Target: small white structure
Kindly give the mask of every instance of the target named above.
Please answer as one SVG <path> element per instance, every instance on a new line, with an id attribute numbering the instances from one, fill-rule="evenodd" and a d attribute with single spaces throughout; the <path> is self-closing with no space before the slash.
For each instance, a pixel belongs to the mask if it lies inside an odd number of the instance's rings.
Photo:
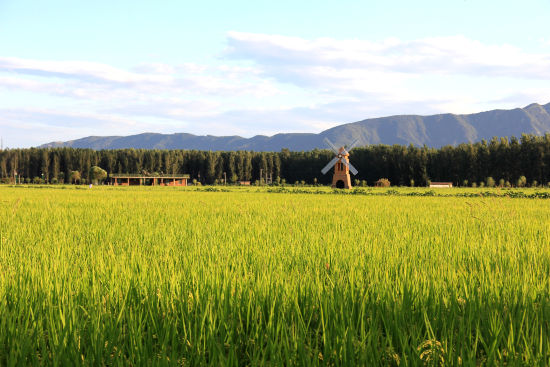
<path id="1" fill-rule="evenodd" d="M 429 187 L 432 188 L 452 188 L 453 186 L 452 182 L 431 182 Z"/>

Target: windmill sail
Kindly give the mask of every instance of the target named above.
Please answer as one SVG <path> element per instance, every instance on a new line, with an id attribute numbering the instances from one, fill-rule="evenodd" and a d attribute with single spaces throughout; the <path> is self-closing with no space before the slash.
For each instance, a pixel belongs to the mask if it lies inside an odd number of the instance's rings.
<path id="1" fill-rule="evenodd" d="M 333 158 L 321 171 L 324 175 L 325 174 L 341 159 L 338 157 Z"/>

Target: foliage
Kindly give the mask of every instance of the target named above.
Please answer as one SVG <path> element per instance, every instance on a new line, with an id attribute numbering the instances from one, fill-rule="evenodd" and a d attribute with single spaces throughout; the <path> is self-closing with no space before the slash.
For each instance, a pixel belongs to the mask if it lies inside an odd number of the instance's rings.
<path id="1" fill-rule="evenodd" d="M 96 166 L 92 166 L 90 169 L 89 176 L 90 180 L 95 184 L 104 180 L 107 176 L 107 172 L 103 169 L 100 167 Z"/>
<path id="2" fill-rule="evenodd" d="M 381 178 L 375 182 L 375 186 L 380 187 L 389 187 L 390 185 L 390 181 L 386 178 Z"/>
<path id="3" fill-rule="evenodd" d="M 319 188 L 248 187 L 130 188 L 101 187 L 91 190 L 61 186 L 34 188 L 0 186 L 0 365 L 465 365 L 547 365 L 550 348 L 550 328 L 545 315 L 550 315 L 550 228 L 548 224 L 550 209 L 546 200 L 526 200 L 522 196 L 549 191 L 451 189 L 464 197 L 441 197 L 438 190 L 360 188 L 348 191 Z M 500 197 L 508 192 L 518 198 Z"/>
<path id="4" fill-rule="evenodd" d="M 76 183 L 81 181 L 81 175 L 79 171 L 70 171 L 69 176 L 71 183 L 76 184 Z"/>
<path id="5" fill-rule="evenodd" d="M 276 181 L 277 177 L 291 183 L 304 181 L 311 185 L 316 178 L 318 184 L 329 185 L 332 180 L 332 174 L 320 175 L 320 171 L 333 157 L 333 152 L 326 150 L 314 150 L 306 152 L 294 152 L 284 149 L 280 152 L 217 152 L 190 150 L 145 150 L 141 149 L 99 150 L 65 148 L 45 149 L 31 148 L 0 151 L 0 178 L 12 177 L 15 169 L 23 178 L 43 177 L 47 183 L 56 177 L 60 180 L 60 174 L 69 179 L 72 170 L 82 172 L 82 181 L 88 180 L 91 166 L 99 166 L 111 173 L 135 173 L 146 172 L 160 174 L 188 174 L 203 184 L 211 184 L 224 178 L 224 173 L 228 180 L 234 183 L 240 181 L 260 181 L 260 172 L 265 180 L 266 175 Z M 360 172 L 354 178 L 372 185 L 381 177 L 386 177 L 395 186 L 415 185 L 426 186 L 429 181 L 453 182 L 454 186 L 466 186 L 475 182 L 477 186 L 491 176 L 494 180 L 518 184 L 519 177 L 525 177 L 524 185 L 531 185 L 535 181 L 542 184 L 550 181 L 550 133 L 543 136 L 524 135 L 520 138 L 495 138 L 491 140 L 434 149 L 426 147 L 374 145 L 356 148 L 350 152 L 350 160 Z"/>

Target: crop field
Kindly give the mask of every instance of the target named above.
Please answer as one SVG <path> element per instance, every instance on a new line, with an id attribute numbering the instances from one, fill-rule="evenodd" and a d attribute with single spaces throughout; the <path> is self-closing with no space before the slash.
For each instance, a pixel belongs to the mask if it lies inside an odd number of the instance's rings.
<path id="1" fill-rule="evenodd" d="M 368 190 L 359 195 L 338 195 L 327 189 L 279 190 L 260 188 L 235 189 L 213 188 L 89 188 L 59 187 L 25 188 L 0 186 L 0 365 L 114 366 L 165 365 L 191 366 L 284 365 L 448 366 L 509 365 L 550 366 L 550 199 L 550 190 L 527 189 L 519 191 L 445 189 L 435 192 L 423 189 Z"/>

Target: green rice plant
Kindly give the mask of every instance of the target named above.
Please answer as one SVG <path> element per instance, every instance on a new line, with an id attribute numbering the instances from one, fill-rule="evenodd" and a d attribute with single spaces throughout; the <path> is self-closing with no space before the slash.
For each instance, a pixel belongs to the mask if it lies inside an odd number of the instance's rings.
<path id="1" fill-rule="evenodd" d="M 325 188 L 205 188 L 99 187 L 80 189 L 60 185 L 40 189 L 0 186 L 0 365 L 229 365 L 394 365 L 407 366 L 440 365 L 549 365 L 550 357 L 550 207 L 543 190 L 510 190 L 510 195 L 497 189 L 442 191 L 415 188 L 387 190 L 367 188 L 357 194 L 336 194 Z"/>

